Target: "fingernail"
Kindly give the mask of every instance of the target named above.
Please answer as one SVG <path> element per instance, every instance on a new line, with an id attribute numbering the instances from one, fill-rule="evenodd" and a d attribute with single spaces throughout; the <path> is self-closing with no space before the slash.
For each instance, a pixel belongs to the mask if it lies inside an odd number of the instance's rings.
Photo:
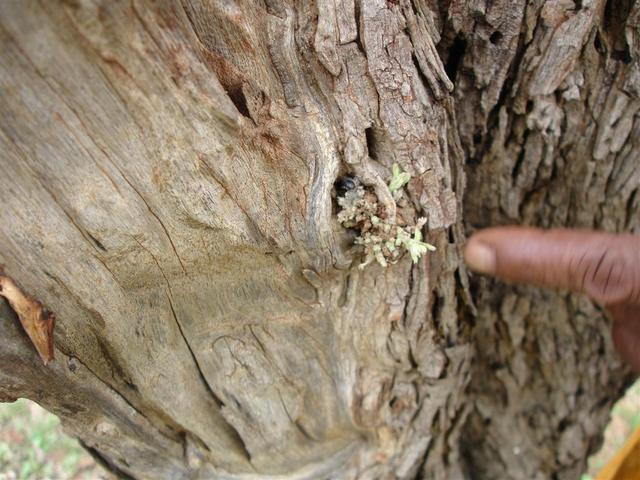
<path id="1" fill-rule="evenodd" d="M 464 255 L 467 263 L 471 269 L 477 272 L 487 274 L 494 274 L 496 270 L 496 258 L 495 251 L 489 246 L 477 240 L 471 239 L 465 249 Z"/>

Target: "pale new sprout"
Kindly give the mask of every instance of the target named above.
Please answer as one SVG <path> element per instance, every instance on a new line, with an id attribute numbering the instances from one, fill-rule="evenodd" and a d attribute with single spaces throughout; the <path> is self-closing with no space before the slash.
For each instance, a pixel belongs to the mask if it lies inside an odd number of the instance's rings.
<path id="1" fill-rule="evenodd" d="M 421 230 L 426 222 L 426 218 L 419 218 L 414 226 L 402 226 L 388 223 L 385 219 L 378 216 L 378 205 L 377 198 L 371 192 L 366 192 L 362 185 L 357 185 L 336 200 L 341 208 L 337 218 L 345 228 L 354 228 L 360 231 L 354 243 L 363 247 L 365 255 L 364 262 L 360 264 L 359 268 L 363 268 L 374 261 L 384 267 L 397 262 L 404 251 L 408 252 L 412 259 L 413 263 L 417 263 L 421 256 L 436 249 L 433 245 L 423 241 Z M 392 168 L 392 177 L 389 182 L 388 186 L 396 203 L 401 197 L 403 188 L 411 178 L 410 174 L 401 171 L 396 163 Z"/>
<path id="2" fill-rule="evenodd" d="M 392 177 L 389 183 L 389 189 L 392 194 L 404 187 L 408 183 L 411 178 L 410 174 L 406 172 L 402 172 L 397 164 L 393 164 L 392 169 Z"/>
<path id="3" fill-rule="evenodd" d="M 437 248 L 433 245 L 422 241 L 422 237 L 421 228 L 427 220 L 424 218 L 419 218 L 414 230 L 414 236 L 404 239 L 403 244 L 404 248 L 409 252 L 414 264 L 418 262 L 419 258 L 428 251 L 435 251 Z"/>

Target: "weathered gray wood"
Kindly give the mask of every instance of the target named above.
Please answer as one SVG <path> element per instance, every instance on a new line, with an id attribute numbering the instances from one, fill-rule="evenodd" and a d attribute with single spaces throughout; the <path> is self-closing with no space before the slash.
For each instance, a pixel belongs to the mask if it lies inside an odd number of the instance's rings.
<path id="1" fill-rule="evenodd" d="M 575 478 L 597 441 L 609 407 L 630 377 L 612 351 L 606 319 L 582 297 L 505 286 L 468 276 L 459 258 L 466 228 L 520 221 L 547 226 L 583 226 L 638 231 L 640 46 L 640 2 L 541 0 L 450 2 L 359 0 L 304 2 L 131 1 L 6 1 L 0 3 L 0 265 L 30 294 L 56 313 L 56 361 L 44 368 L 7 305 L 0 308 L 0 396 L 4 401 L 26 395 L 62 417 L 63 423 L 116 472 L 138 478 L 476 478 Z M 338 177 L 351 172 L 373 189 L 392 217 L 396 205 L 386 185 L 394 162 L 413 175 L 403 216 L 427 216 L 427 239 L 439 249 L 414 267 L 408 257 L 388 269 L 373 264 L 361 271 L 351 235 L 338 224 L 331 188 Z"/>

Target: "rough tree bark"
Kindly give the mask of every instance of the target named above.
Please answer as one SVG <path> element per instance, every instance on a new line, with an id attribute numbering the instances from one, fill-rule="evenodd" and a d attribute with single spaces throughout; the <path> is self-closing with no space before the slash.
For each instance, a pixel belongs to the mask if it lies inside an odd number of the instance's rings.
<path id="1" fill-rule="evenodd" d="M 421 0 L 213 1 L 2 0 L 0 4 L 0 258 L 5 273 L 56 314 L 55 361 L 44 367 L 7 303 L 0 304 L 0 400 L 30 397 L 61 417 L 66 428 L 111 469 L 124 477 L 246 479 L 577 478 L 598 442 L 610 405 L 631 378 L 612 350 L 607 318 L 582 296 L 509 286 L 468 276 L 459 256 L 466 233 L 477 227 L 515 222 L 545 226 L 573 226 L 637 232 L 640 177 L 640 2 L 628 0 Z M 350 172 L 374 190 L 382 203 L 391 197 L 385 185 L 394 162 L 413 175 L 407 187 L 414 214 L 428 217 L 425 234 L 439 249 L 414 266 L 408 257 L 386 269 L 374 264 L 360 271 L 352 236 L 338 224 L 332 189 L 337 178 Z"/>

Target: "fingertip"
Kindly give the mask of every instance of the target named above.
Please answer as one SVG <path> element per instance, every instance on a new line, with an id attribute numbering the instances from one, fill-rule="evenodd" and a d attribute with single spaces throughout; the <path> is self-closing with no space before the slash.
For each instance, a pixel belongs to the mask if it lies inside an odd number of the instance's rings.
<path id="1" fill-rule="evenodd" d="M 513 281 L 528 281 L 535 269 L 529 267 L 540 267 L 531 261 L 535 254 L 534 249 L 540 234 L 540 230 L 527 227 L 513 226 L 501 226 L 479 230 L 471 236 L 464 251 L 465 259 L 471 269 L 477 272 L 494 276 Z"/>
<path id="2" fill-rule="evenodd" d="M 494 275 L 496 271 L 496 252 L 491 246 L 481 240 L 477 237 L 471 237 L 466 246 L 464 252 L 464 258 L 469 267 L 476 272 L 490 275 Z"/>
<path id="3" fill-rule="evenodd" d="M 469 240 L 464 256 L 471 269 L 513 282 L 524 283 L 546 287 L 567 289 L 586 293 L 597 302 L 604 305 L 627 302 L 637 304 L 640 297 L 640 237 L 631 235 L 617 235 L 589 230 L 571 229 L 556 229 L 546 230 L 528 227 L 507 226 L 489 228 L 476 232 Z M 492 251 L 493 257 L 487 252 Z"/>

